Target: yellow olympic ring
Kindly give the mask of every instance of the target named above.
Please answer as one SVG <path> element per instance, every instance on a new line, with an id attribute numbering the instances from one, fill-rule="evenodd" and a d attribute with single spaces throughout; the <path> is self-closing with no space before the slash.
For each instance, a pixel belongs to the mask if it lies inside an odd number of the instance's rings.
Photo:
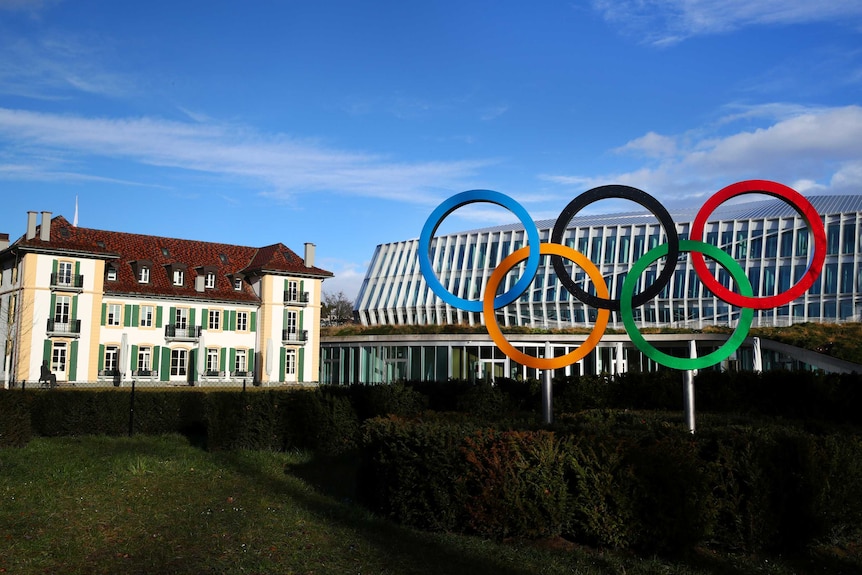
<path id="1" fill-rule="evenodd" d="M 554 358 L 537 358 L 519 351 L 506 340 L 496 320 L 494 306 L 494 298 L 504 275 L 517 264 L 527 258 L 531 249 L 527 246 L 512 253 L 501 262 L 488 279 L 483 300 L 483 310 L 486 327 L 493 342 L 510 358 L 527 367 L 545 370 L 556 369 L 575 363 L 587 355 L 596 347 L 605 331 L 610 315 L 610 309 L 599 309 L 593 330 L 581 346 L 563 356 Z M 554 243 L 540 243 L 540 255 L 558 255 L 570 260 L 582 268 L 590 277 L 599 298 L 608 298 L 608 288 L 597 266 L 583 254 L 569 247 Z"/>

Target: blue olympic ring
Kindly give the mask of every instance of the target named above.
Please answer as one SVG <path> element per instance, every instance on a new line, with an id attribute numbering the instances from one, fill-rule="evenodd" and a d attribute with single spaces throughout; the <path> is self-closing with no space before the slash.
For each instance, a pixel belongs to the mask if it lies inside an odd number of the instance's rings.
<path id="1" fill-rule="evenodd" d="M 452 196 L 437 207 L 431 214 L 424 225 L 420 236 L 418 250 L 420 269 L 428 285 L 436 295 L 449 305 L 471 312 L 483 312 L 483 304 L 482 300 L 469 300 L 456 296 L 445 288 L 435 274 L 429 255 L 431 240 L 443 219 L 459 207 L 478 202 L 487 202 L 496 204 L 509 210 L 518 217 L 526 230 L 529 252 L 524 273 L 510 290 L 494 298 L 494 309 L 499 309 L 513 302 L 528 288 L 537 272 L 540 261 L 540 240 L 538 230 L 526 209 L 513 199 L 501 193 L 490 190 L 470 190 Z"/>

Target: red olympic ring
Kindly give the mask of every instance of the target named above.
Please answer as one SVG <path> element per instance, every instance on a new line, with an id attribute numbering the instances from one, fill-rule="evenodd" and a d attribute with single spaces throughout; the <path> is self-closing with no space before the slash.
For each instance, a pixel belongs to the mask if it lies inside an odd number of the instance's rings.
<path id="1" fill-rule="evenodd" d="M 702 253 L 695 251 L 690 253 L 694 270 L 705 286 L 718 298 L 730 304 L 740 307 L 756 309 L 767 309 L 781 306 L 799 297 L 814 283 L 821 272 L 826 257 L 826 236 L 824 226 L 820 216 L 809 201 L 803 196 L 788 186 L 768 180 L 747 180 L 732 184 L 720 190 L 710 197 L 696 215 L 690 231 L 690 240 L 701 241 L 707 220 L 717 206 L 734 197 L 750 193 L 763 193 L 785 201 L 793 207 L 805 221 L 813 238 L 814 247 L 811 261 L 807 270 L 798 282 L 785 291 L 773 296 L 750 297 L 733 292 L 721 284 L 708 269 Z"/>

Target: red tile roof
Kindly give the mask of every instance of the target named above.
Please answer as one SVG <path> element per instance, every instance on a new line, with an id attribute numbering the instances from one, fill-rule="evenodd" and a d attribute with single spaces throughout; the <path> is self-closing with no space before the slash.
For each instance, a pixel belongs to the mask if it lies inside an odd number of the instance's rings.
<path id="1" fill-rule="evenodd" d="M 12 245 L 30 249 L 45 249 L 88 253 L 107 260 L 117 268 L 117 280 L 105 282 L 105 292 L 109 293 L 200 298 L 253 302 L 260 300 L 249 284 L 244 281 L 242 290 L 234 290 L 233 276 L 253 276 L 268 273 L 318 278 L 333 277 L 332 273 L 317 267 L 307 267 L 302 258 L 281 243 L 259 248 L 234 245 L 92 229 L 72 226 L 62 215 L 51 219 L 50 241 L 40 241 L 38 227 L 35 238 L 28 240 L 23 236 Z M 195 288 L 195 277 L 207 271 L 215 272 L 215 288 L 199 292 Z M 135 272 L 134 263 L 148 261 L 151 267 L 149 284 L 139 283 Z M 171 265 L 185 266 L 184 286 L 173 286 Z"/>

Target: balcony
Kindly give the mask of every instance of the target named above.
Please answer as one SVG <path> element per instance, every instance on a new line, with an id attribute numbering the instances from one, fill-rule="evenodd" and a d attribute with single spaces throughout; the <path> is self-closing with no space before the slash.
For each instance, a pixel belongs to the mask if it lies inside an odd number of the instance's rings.
<path id="1" fill-rule="evenodd" d="M 66 337 L 79 338 L 81 330 L 81 320 L 73 320 L 69 322 L 59 322 L 54 319 L 48 319 L 47 324 L 47 337 Z"/>
<path id="2" fill-rule="evenodd" d="M 286 345 L 292 345 L 305 344 L 308 340 L 308 331 L 306 330 L 297 331 L 293 330 L 282 330 L 282 342 Z"/>
<path id="3" fill-rule="evenodd" d="M 310 299 L 309 292 L 304 292 L 284 291 L 284 304 L 288 306 L 305 306 L 309 304 Z"/>
<path id="4" fill-rule="evenodd" d="M 83 291 L 84 276 L 77 274 L 73 275 L 52 273 L 50 277 L 50 288 L 53 290 L 79 292 Z"/>
<path id="5" fill-rule="evenodd" d="M 132 370 L 132 378 L 137 381 L 150 381 L 154 382 L 159 380 L 159 374 L 158 370 L 145 369 L 147 370 Z"/>
<path id="6" fill-rule="evenodd" d="M 169 341 L 188 341 L 195 342 L 199 341 L 201 334 L 201 326 L 179 327 L 175 324 L 165 324 L 165 338 Z"/>

